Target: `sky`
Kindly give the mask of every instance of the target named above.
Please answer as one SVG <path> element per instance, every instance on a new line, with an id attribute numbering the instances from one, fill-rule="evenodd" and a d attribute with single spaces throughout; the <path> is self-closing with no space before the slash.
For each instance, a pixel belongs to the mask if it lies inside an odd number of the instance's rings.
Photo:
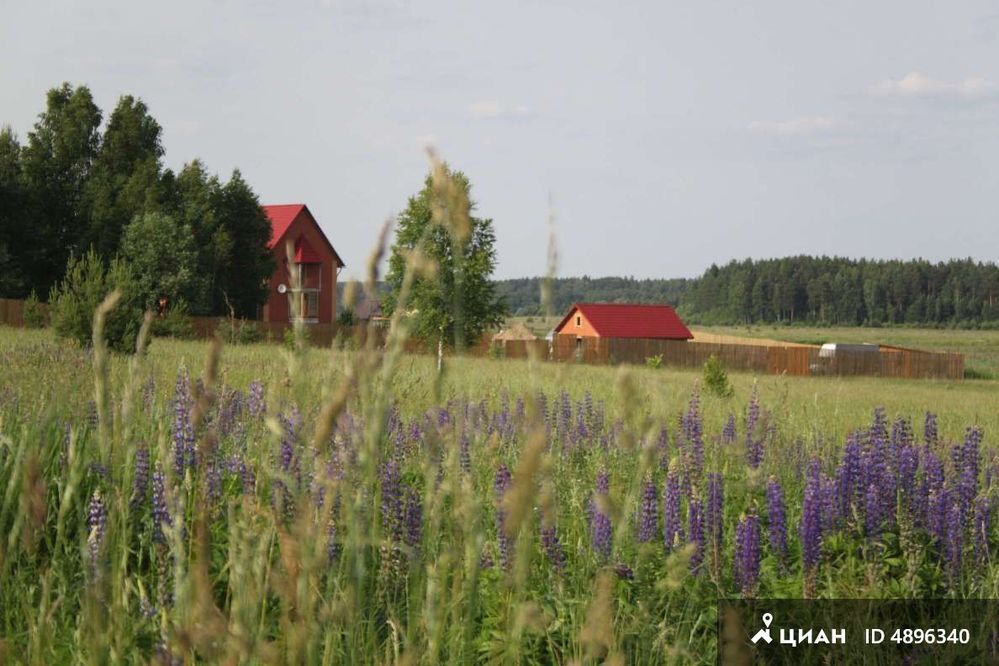
<path id="1" fill-rule="evenodd" d="M 733 259 L 819 254 L 856 257 L 996 260 L 999 249 L 999 1 L 934 0 L 697 2 L 556 0 L 452 1 L 378 0 L 109 2 L 105 0 L 3 3 L 0 44 L 0 118 L 24 140 L 44 105 L 44 91 L 65 81 L 89 86 L 106 117 L 122 93 L 141 97 L 163 128 L 165 165 L 176 170 L 196 157 L 224 178 L 237 167 L 266 203 L 306 202 L 347 264 L 347 275 L 360 275 L 381 227 L 420 189 L 429 167 L 428 145 L 471 179 L 478 214 L 492 219 L 497 237 L 498 279 L 545 274 L 549 219 L 554 219 L 560 276 L 690 277 Z"/>

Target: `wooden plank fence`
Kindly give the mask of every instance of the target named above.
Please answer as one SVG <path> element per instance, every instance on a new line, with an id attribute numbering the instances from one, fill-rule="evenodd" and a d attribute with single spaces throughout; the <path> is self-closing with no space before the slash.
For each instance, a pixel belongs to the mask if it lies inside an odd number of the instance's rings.
<path id="1" fill-rule="evenodd" d="M 697 369 L 714 354 L 728 370 L 799 376 L 875 376 L 913 379 L 917 378 L 960 379 L 964 377 L 964 358 L 961 354 L 932 352 L 885 346 L 877 352 L 848 352 L 839 350 L 830 358 L 819 357 L 819 347 L 748 344 L 646 339 L 576 338 L 571 335 L 556 335 L 551 343 L 545 340 L 513 340 L 491 343 L 488 335 L 474 345 L 469 345 L 464 353 L 471 356 L 487 356 L 495 346 L 499 346 L 498 355 L 510 359 L 530 358 L 559 362 L 577 362 L 587 364 L 645 364 L 649 358 L 661 356 L 663 365 Z M 387 328 L 362 325 L 341 328 L 335 324 L 308 324 L 309 343 L 329 347 L 338 336 L 356 348 L 365 346 L 370 336 L 376 336 L 375 347 L 384 347 Z M 24 300 L 0 299 L 0 325 L 24 327 Z M 249 321 L 245 324 L 254 325 L 264 340 L 280 342 L 291 327 L 288 322 Z M 222 317 L 190 317 L 192 327 L 199 338 L 210 338 L 227 319 Z M 418 341 L 409 339 L 404 347 L 407 353 L 437 353 Z"/>

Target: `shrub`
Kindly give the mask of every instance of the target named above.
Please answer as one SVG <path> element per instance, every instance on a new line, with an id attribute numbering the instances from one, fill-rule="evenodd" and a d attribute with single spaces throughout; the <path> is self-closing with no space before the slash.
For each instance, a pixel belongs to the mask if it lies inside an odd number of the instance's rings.
<path id="1" fill-rule="evenodd" d="M 216 333 L 225 343 L 234 345 L 241 344 L 250 344 L 262 341 L 262 334 L 254 322 L 241 319 L 231 318 L 227 318 L 220 323 Z"/>
<path id="2" fill-rule="evenodd" d="M 195 332 L 188 315 L 186 303 L 181 301 L 171 306 L 164 316 L 156 318 L 152 325 L 152 335 L 160 337 L 170 337 L 182 339 L 191 339 L 195 337 Z"/>
<path id="3" fill-rule="evenodd" d="M 336 323 L 340 326 L 352 326 L 356 323 L 354 314 L 352 310 L 348 308 L 344 308 L 337 316 Z"/>
<path id="4" fill-rule="evenodd" d="M 501 342 L 492 342 L 488 348 L 488 357 L 494 359 L 498 359 L 505 358 L 505 345 Z"/>
<path id="5" fill-rule="evenodd" d="M 664 365 L 663 354 L 657 354 L 657 355 L 646 357 L 645 362 L 647 367 L 654 369 L 661 369 Z"/>
<path id="6" fill-rule="evenodd" d="M 121 352 L 134 351 L 137 335 L 142 322 L 143 312 L 137 296 L 131 271 L 124 262 L 115 259 L 106 267 L 96 253 L 90 251 L 86 255 L 69 259 L 64 279 L 53 288 L 49 298 L 50 320 L 53 328 L 58 336 L 74 340 L 84 347 L 92 344 L 92 330 L 95 310 L 108 294 L 117 289 L 122 293 L 117 305 L 108 316 L 105 326 L 105 337 L 109 348 Z"/>
<path id="7" fill-rule="evenodd" d="M 284 331 L 284 344 L 287 349 L 292 350 L 296 349 L 296 336 L 295 327 L 291 326 Z M 302 326 L 302 345 L 305 346 L 309 344 L 310 338 L 310 330 L 308 326 Z"/>
<path id="8" fill-rule="evenodd" d="M 704 385 L 707 391 L 719 397 L 728 398 L 734 394 L 734 390 L 730 383 L 721 363 L 717 357 L 712 354 L 707 360 L 703 367 L 703 377 Z"/>
<path id="9" fill-rule="evenodd" d="M 45 327 L 46 314 L 43 306 L 39 301 L 36 293 L 33 289 L 31 293 L 24 303 L 23 310 L 23 318 L 26 327 L 34 329 Z"/>

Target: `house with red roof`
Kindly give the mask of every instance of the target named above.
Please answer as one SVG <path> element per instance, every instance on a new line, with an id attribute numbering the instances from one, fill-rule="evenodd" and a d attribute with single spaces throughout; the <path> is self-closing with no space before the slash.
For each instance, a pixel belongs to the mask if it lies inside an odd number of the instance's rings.
<path id="1" fill-rule="evenodd" d="M 592 303 L 575 303 L 554 330 L 555 335 L 571 336 L 580 342 L 585 338 L 624 338 L 688 340 L 694 337 L 671 306 L 663 305 Z"/>
<path id="2" fill-rule="evenodd" d="M 305 204 L 294 204 L 261 206 L 271 223 L 272 233 L 268 246 L 274 254 L 276 268 L 269 282 L 267 300 L 263 308 L 261 320 L 271 322 L 293 322 L 292 298 L 297 303 L 300 318 L 307 324 L 330 324 L 335 320 L 337 292 L 336 285 L 339 272 L 345 265 Z"/>

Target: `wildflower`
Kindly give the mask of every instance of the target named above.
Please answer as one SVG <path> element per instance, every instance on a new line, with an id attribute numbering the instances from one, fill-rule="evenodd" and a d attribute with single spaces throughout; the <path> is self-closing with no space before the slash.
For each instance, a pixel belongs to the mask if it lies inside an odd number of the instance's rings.
<path id="1" fill-rule="evenodd" d="M 590 515 L 591 539 L 593 550 L 601 559 L 605 560 L 611 556 L 611 542 L 612 530 L 610 518 L 602 511 L 598 502 L 598 496 L 603 496 L 605 501 L 609 492 L 609 476 L 605 470 L 600 470 L 597 475 L 596 490 L 590 501 Z"/>
<path id="2" fill-rule="evenodd" d="M 678 476 L 675 470 L 670 470 L 665 481 L 663 497 L 663 529 L 665 550 L 667 554 L 683 540 L 683 534 L 680 516 L 680 485 Z"/>
<path id="3" fill-rule="evenodd" d="M 924 442 L 927 447 L 935 447 L 938 442 L 938 438 L 937 419 L 936 414 L 930 412 L 926 412 L 924 424 Z"/>
<path id="4" fill-rule="evenodd" d="M 540 535 L 542 548 L 550 563 L 557 573 L 561 573 L 565 570 L 566 564 L 566 556 L 564 548 L 557 532 L 555 524 L 548 526 L 542 526 Z"/>
<path id="5" fill-rule="evenodd" d="M 771 551 L 779 563 L 781 569 L 785 569 L 787 565 L 787 543 L 786 510 L 783 490 L 776 477 L 770 477 L 767 488 L 767 502 L 768 536 Z"/>
<path id="6" fill-rule="evenodd" d="M 165 477 L 161 469 L 157 469 L 154 473 L 152 479 L 152 506 L 153 540 L 158 543 L 165 544 L 164 527 L 169 527 L 172 522 L 167 503 L 165 491 Z"/>
<path id="7" fill-rule="evenodd" d="M 638 534 L 637 538 L 640 543 L 647 543 L 655 538 L 657 529 L 657 491 L 654 483 L 651 477 L 647 476 L 643 484 L 639 519 Z"/>
<path id="8" fill-rule="evenodd" d="M 500 563 L 502 569 L 508 569 L 511 562 L 510 557 L 510 540 L 506 533 L 506 511 L 503 506 L 503 500 L 511 485 L 511 475 L 507 466 L 501 462 L 496 471 L 494 479 L 494 495 L 496 503 L 496 517 L 497 535 Z"/>
<path id="9" fill-rule="evenodd" d="M 614 573 L 622 580 L 632 581 L 634 578 L 634 573 L 631 567 L 624 563 L 619 563 L 614 566 Z"/>
<path id="10" fill-rule="evenodd" d="M 735 580 L 744 596 L 751 596 L 756 586 L 758 580 L 760 567 L 759 526 L 758 518 L 753 512 L 742 518 L 737 526 L 735 535 L 736 549 L 734 558 L 735 572 Z"/>
<path id="11" fill-rule="evenodd" d="M 730 444 L 735 441 L 736 433 L 736 420 L 734 415 L 730 414 L 722 431 L 722 442 L 725 444 Z"/>
<path id="12" fill-rule="evenodd" d="M 802 557 L 806 580 L 805 590 L 806 596 L 810 597 L 814 595 L 814 577 L 820 558 L 822 541 L 821 506 L 821 491 L 820 464 L 817 458 L 813 458 L 809 464 L 807 472 L 803 499 L 800 532 L 802 544 Z"/>
<path id="13" fill-rule="evenodd" d="M 186 370 L 182 370 L 178 375 L 175 387 L 175 392 L 173 405 L 174 415 L 172 430 L 172 438 L 174 450 L 174 472 L 177 478 L 183 478 L 186 465 L 194 466 L 196 460 L 195 441 L 191 416 L 191 410 L 193 399 L 191 395 L 190 380 Z"/>
<path id="14" fill-rule="evenodd" d="M 259 380 L 254 379 L 249 386 L 246 404 L 248 413 L 250 417 L 255 419 L 261 417 L 266 411 L 266 407 L 263 383 Z"/>
<path id="15" fill-rule="evenodd" d="M 89 502 L 87 524 L 89 529 L 88 544 L 92 576 L 96 578 L 98 570 L 98 564 L 106 530 L 106 509 L 99 490 L 95 490 Z"/>
<path id="16" fill-rule="evenodd" d="M 688 507 L 688 526 L 689 540 L 695 547 L 693 552 L 690 558 L 689 565 L 691 573 L 697 573 L 704 561 L 705 547 L 705 533 L 703 504 L 700 498 L 694 498 L 690 500 Z"/>
<path id="17" fill-rule="evenodd" d="M 149 450 L 143 443 L 136 450 L 134 467 L 133 488 L 130 506 L 133 510 L 137 509 L 145 500 L 149 484 Z"/>

